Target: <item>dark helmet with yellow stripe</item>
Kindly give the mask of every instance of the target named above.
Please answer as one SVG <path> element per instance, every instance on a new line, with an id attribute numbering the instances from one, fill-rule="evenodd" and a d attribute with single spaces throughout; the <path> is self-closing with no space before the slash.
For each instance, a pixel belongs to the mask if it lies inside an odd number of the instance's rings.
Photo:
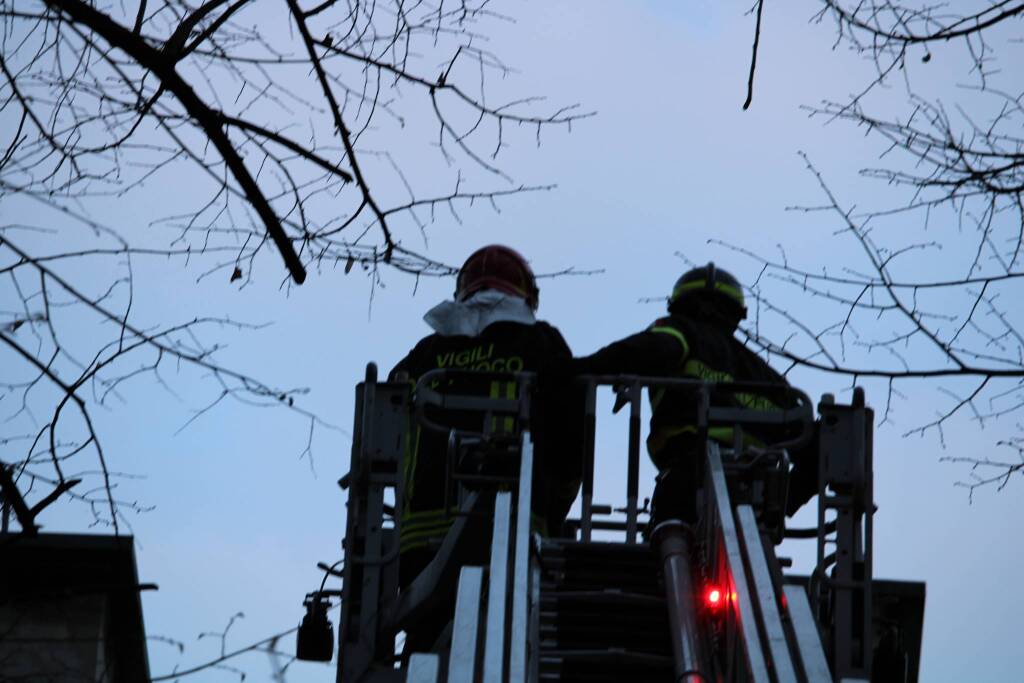
<path id="1" fill-rule="evenodd" d="M 694 309 L 693 304 L 703 303 L 699 310 L 709 310 L 708 304 L 725 318 L 738 324 L 739 320 L 746 318 L 747 311 L 742 286 L 736 278 L 725 270 L 717 268 L 711 261 L 707 265 L 689 270 L 678 279 L 669 298 L 669 312 L 678 313 Z"/>

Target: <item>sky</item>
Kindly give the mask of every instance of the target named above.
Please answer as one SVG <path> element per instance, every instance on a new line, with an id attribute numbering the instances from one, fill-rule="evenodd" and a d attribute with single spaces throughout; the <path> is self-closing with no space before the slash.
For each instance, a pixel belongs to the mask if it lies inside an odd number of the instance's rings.
<path id="1" fill-rule="evenodd" d="M 519 71 L 494 85 L 495 97 L 544 92 L 552 103 L 578 102 L 597 115 L 564 130 L 545 131 L 539 148 L 531 135 L 520 135 L 503 156 L 517 183 L 557 183 L 556 189 L 501 201 L 499 214 L 482 204 L 460 212 L 461 222 L 442 215 L 427 229 L 428 244 L 412 229 L 399 237 L 441 261 L 456 263 L 484 243 L 503 242 L 524 253 L 539 274 L 573 268 L 602 270 L 596 275 L 542 279 L 540 316 L 556 325 L 579 356 L 648 325 L 662 308 L 642 299 L 665 296 L 687 263 L 711 260 L 750 283 L 759 266 L 708 241 L 720 240 L 770 255 L 781 247 L 791 261 L 816 268 L 857 263 L 830 215 L 786 212 L 786 206 L 821 203 L 820 190 L 797 151 L 805 152 L 843 202 L 884 205 L 894 191 L 857 174 L 876 162 L 885 146 L 846 125 L 810 117 L 800 106 L 848 96 L 870 77 L 872 66 L 834 43 L 831 26 L 811 23 L 814 2 L 770 3 L 766 8 L 753 106 L 742 112 L 753 24 L 745 3 L 551 0 L 543 3 L 505 2 L 502 9 L 517 22 L 494 22 L 489 47 Z M 97 414 L 113 469 L 143 476 L 122 482 L 121 494 L 154 509 L 131 518 L 141 581 L 158 583 L 160 590 L 142 594 L 153 675 L 215 658 L 222 643 L 201 633 L 219 631 L 240 611 L 225 640 L 228 651 L 298 624 L 303 595 L 320 584 L 316 562 L 339 559 L 346 500 L 335 482 L 348 468 L 354 388 L 369 361 L 387 370 L 429 330 L 420 316 L 451 293 L 454 283 L 385 272 L 377 290 L 361 270 L 314 270 L 304 286 L 281 290 L 279 264 L 271 254 L 245 289 L 220 280 L 202 280 L 177 261 L 136 267 L 136 308 L 142 321 L 186 319 L 209 312 L 272 325 L 250 333 L 230 335 L 220 357 L 273 383 L 310 388 L 300 402 L 339 429 L 316 429 L 311 455 L 305 452 L 308 425 L 289 412 L 225 402 L 180 428 L 216 392 L 189 374 L 176 398 L 147 380 L 125 388 L 123 404 Z M 1017 572 L 1022 557 L 1012 526 L 1024 511 L 1020 483 L 978 491 L 972 503 L 954 483 L 967 474 L 942 456 L 985 455 L 998 439 L 1013 432 L 1012 421 L 979 428 L 967 418 L 952 421 L 943 436 L 903 437 L 905 431 L 928 421 L 950 401 L 934 384 L 906 384 L 891 423 L 877 427 L 875 447 L 875 576 L 928 583 L 921 681 L 1018 681 L 1016 649 L 1024 599 Z M 605 410 L 599 419 L 597 501 L 620 502 L 627 421 Z M 961 53 L 949 46 L 914 75 L 925 92 L 971 99 L 951 86 L 967 78 Z M 850 380 L 796 370 L 789 378 L 814 398 L 828 390 L 848 400 Z M 49 531 L 92 531 L 82 510 L 66 506 L 41 519 Z M 301 683 L 333 680 L 333 668 L 296 662 L 287 680 Z M 231 660 L 252 681 L 270 680 L 263 654 Z M 813 542 L 781 548 L 795 560 L 795 571 L 808 572 Z M 905 93 L 898 82 L 876 94 L 879 107 L 904 107 Z M 114 219 L 141 220 L 150 206 L 110 207 Z M 235 674 L 214 670 L 182 680 L 225 681 Z M 867 384 L 869 404 L 882 400 L 885 388 Z M 190 178 L 168 183 L 172 193 L 188 192 Z M 807 527 L 814 513 L 809 505 L 794 524 Z M 650 486 L 654 471 L 645 462 L 644 481 Z M 97 334 L 83 323 L 80 335 Z"/>

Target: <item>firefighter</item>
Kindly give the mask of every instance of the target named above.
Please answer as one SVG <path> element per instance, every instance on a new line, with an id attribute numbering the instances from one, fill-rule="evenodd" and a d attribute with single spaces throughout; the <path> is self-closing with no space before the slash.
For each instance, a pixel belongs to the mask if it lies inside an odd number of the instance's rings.
<path id="1" fill-rule="evenodd" d="M 788 386 L 785 379 L 735 338 L 735 331 L 747 312 L 741 283 L 729 273 L 711 263 L 685 272 L 677 281 L 668 300 L 668 316 L 658 319 L 644 331 L 615 342 L 586 357 L 573 361 L 576 374 L 627 374 L 682 377 L 714 382 L 742 381 L 759 382 Z M 680 389 L 651 391 L 652 414 L 647 449 L 659 473 L 652 504 L 652 526 L 667 519 L 678 519 L 691 523 L 697 520 L 696 492 L 701 480 L 698 434 L 694 422 L 697 412 L 697 393 Z M 792 477 L 787 511 L 790 515 L 816 491 L 816 476 L 802 460 L 817 460 L 802 454 Z M 771 410 L 787 400 L 784 392 L 771 397 L 745 393 L 736 394 L 732 399 L 744 407 Z M 733 437 L 731 428 L 710 427 L 708 437 L 730 445 Z M 749 436 L 756 439 L 756 430 Z"/>
<path id="2" fill-rule="evenodd" d="M 579 425 L 575 411 L 570 417 L 565 406 L 579 403 L 566 400 L 568 388 L 572 386 L 570 374 L 571 351 L 556 327 L 535 318 L 540 296 L 535 277 L 525 259 L 515 251 L 499 244 L 481 248 L 468 258 L 458 274 L 454 298 L 432 308 L 423 318 L 435 332 L 422 339 L 391 372 L 392 381 L 403 376 L 413 383 L 427 371 L 442 368 L 488 372 L 536 372 L 537 380 L 531 399 L 530 429 L 534 444 L 534 515 L 541 530 L 562 524 L 580 484 L 578 459 L 567 445 L 573 425 Z M 401 503 L 399 582 L 404 589 L 430 561 L 455 518 L 445 512 L 447 437 L 415 426 L 407 444 L 404 468 L 404 499 Z M 428 648 L 449 617 L 452 606 L 447 603 L 434 622 L 407 632 L 407 653 Z M 506 398 L 514 386 L 482 377 L 474 393 Z M 488 538 L 473 544 L 479 552 L 487 552 Z M 485 562 L 486 554 L 465 561 Z"/>

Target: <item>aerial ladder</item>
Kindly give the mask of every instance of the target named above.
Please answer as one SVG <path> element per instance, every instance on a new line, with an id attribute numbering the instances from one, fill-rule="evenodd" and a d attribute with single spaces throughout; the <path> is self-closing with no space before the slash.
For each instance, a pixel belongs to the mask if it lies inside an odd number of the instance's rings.
<path id="1" fill-rule="evenodd" d="M 768 412 L 744 408 L 729 395 L 781 391 L 778 386 L 630 376 L 585 376 L 580 516 L 567 522 L 561 535 L 540 536 L 531 519 L 534 455 L 529 419 L 534 376 L 529 373 L 483 373 L 484 378 L 516 388 L 503 398 L 440 391 L 468 371 L 434 370 L 411 387 L 409 381 L 381 382 L 372 363 L 358 386 L 350 472 L 338 482 L 348 493 L 343 568 L 320 566 L 342 580 L 342 589 L 308 593 L 297 645 L 299 659 L 331 661 L 335 642 L 327 612 L 340 597 L 337 683 L 508 683 L 636 681 L 698 683 L 917 683 L 925 596 L 924 583 L 874 579 L 872 570 L 873 494 L 872 412 L 858 387 L 849 406 L 823 395 L 816 410 L 803 392 L 787 388 L 789 409 Z M 695 422 L 703 451 L 698 523 L 690 525 L 670 519 L 650 529 L 639 496 L 642 391 L 686 390 L 698 395 Z M 452 524 L 431 561 L 404 591 L 397 588 L 403 453 L 409 431 L 418 427 L 447 435 L 446 509 L 452 509 Z M 618 394 L 617 407 L 630 407 L 624 507 L 594 503 L 597 391 L 612 386 Z M 792 451 L 816 447 L 818 460 L 817 527 L 787 530 L 784 522 Z M 400 635 L 407 626 L 454 601 L 454 617 L 427 652 L 401 653 Z M 816 566 L 808 577 L 786 572 L 790 563 L 775 552 L 785 537 L 817 542 Z M 466 546 L 483 538 L 491 544 L 487 562 L 465 563 Z M 773 443 L 755 445 L 743 435 L 766 428 L 784 436 Z M 444 416 L 474 414 L 480 429 L 454 428 Z M 731 428 L 729 445 L 708 438 L 709 428 Z"/>

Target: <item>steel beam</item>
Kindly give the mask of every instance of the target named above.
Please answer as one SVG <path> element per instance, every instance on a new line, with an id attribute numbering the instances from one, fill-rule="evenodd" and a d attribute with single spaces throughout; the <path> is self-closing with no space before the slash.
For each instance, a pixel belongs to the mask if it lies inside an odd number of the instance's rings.
<path id="1" fill-rule="evenodd" d="M 796 672 L 789 652 L 788 643 L 778 607 L 778 602 L 753 509 L 748 505 L 740 505 L 735 509 L 747 557 L 754 597 L 757 603 L 777 683 L 797 683 Z"/>
<path id="2" fill-rule="evenodd" d="M 499 492 L 496 496 L 489 578 L 483 675 L 484 683 L 504 683 L 504 666 L 506 619 L 506 601 L 508 585 L 508 570 L 509 540 L 511 521 L 511 492 Z"/>
<path id="3" fill-rule="evenodd" d="M 479 636 L 480 611 L 482 595 L 483 567 L 462 567 L 459 581 L 448 669 L 447 683 L 473 683 L 475 674 Z"/>
<path id="4" fill-rule="evenodd" d="M 530 572 L 529 549 L 531 532 L 533 449 L 532 437 L 529 431 L 523 431 L 522 438 L 519 480 L 516 514 L 515 543 L 513 565 L 512 588 L 512 604 L 509 669 L 509 683 L 525 683 L 527 659 L 527 643 L 529 628 L 528 616 Z"/>

